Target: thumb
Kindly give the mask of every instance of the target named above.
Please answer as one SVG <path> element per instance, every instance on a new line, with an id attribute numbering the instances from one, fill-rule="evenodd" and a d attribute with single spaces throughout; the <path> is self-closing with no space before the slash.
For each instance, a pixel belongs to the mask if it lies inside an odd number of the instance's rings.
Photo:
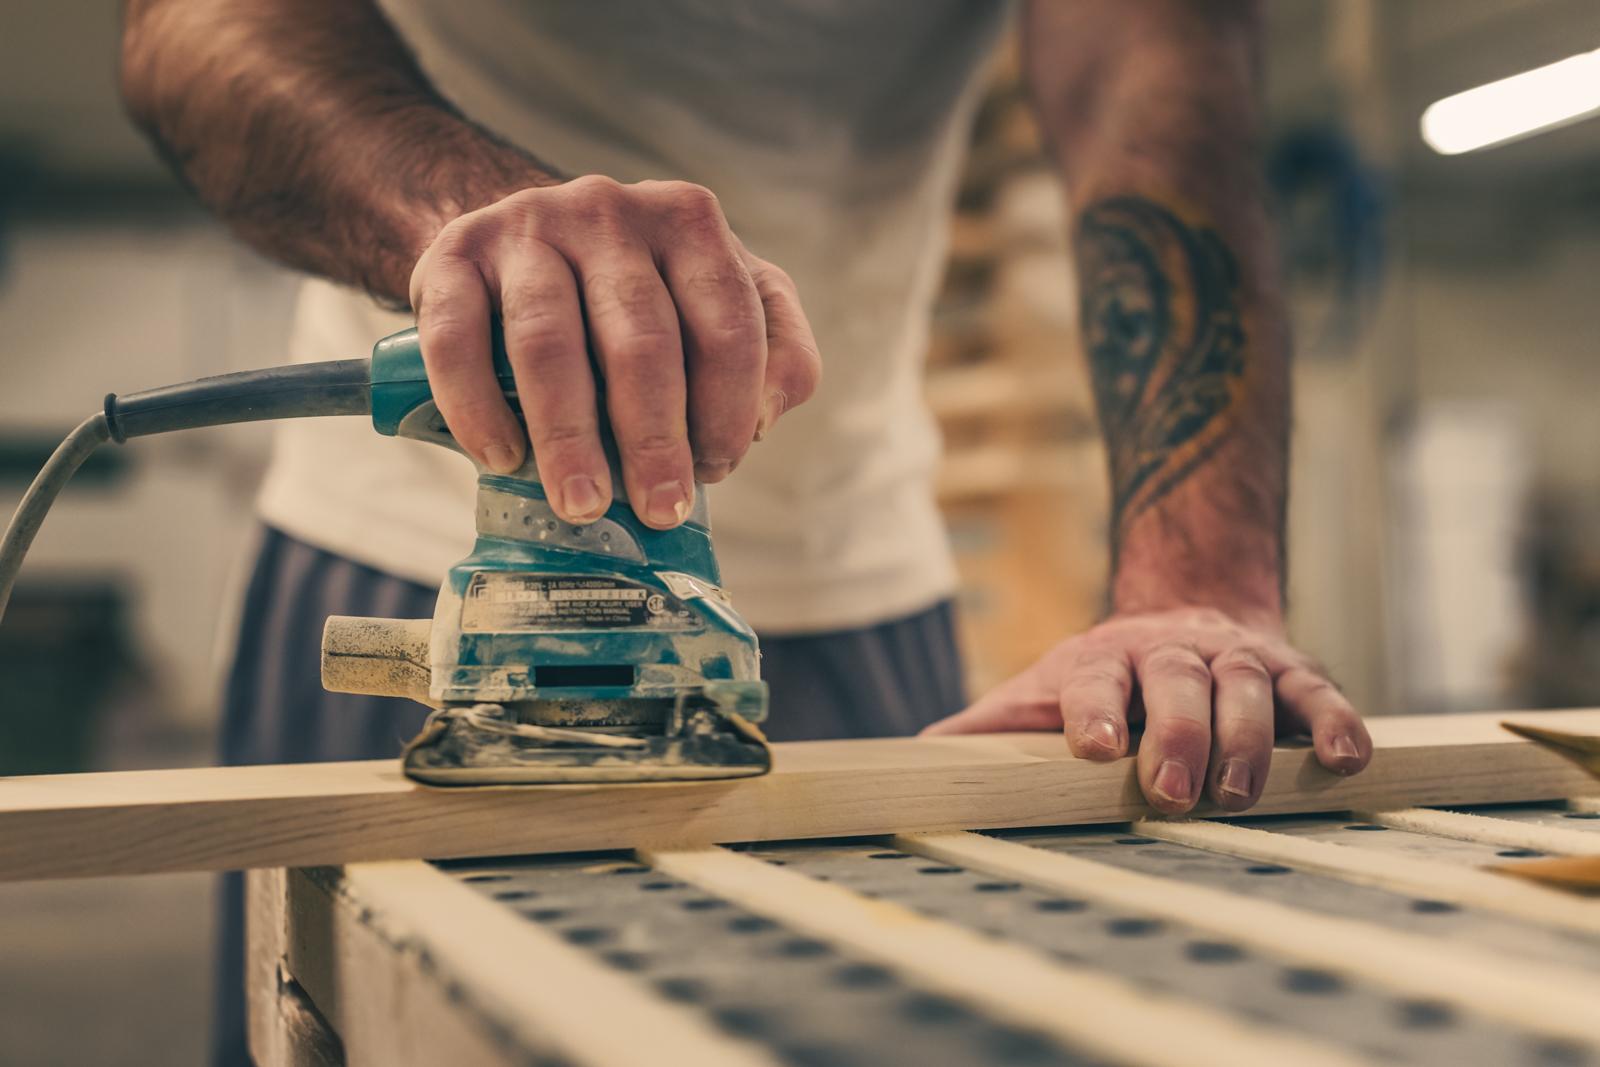
<path id="1" fill-rule="evenodd" d="M 761 412 L 755 438 L 758 442 L 768 433 L 781 415 L 810 398 L 820 384 L 822 365 L 816 341 L 800 303 L 799 295 L 791 279 L 780 269 L 740 248 L 762 303 L 766 323 L 767 357 Z"/>
<path id="2" fill-rule="evenodd" d="M 934 736 L 952 734 L 1039 731 L 1061 730 L 1062 720 L 1058 695 L 1052 690 L 1047 691 L 1034 677 L 1036 672 L 1030 670 L 1001 684 L 964 710 L 932 724 L 921 731 L 919 736 Z"/>

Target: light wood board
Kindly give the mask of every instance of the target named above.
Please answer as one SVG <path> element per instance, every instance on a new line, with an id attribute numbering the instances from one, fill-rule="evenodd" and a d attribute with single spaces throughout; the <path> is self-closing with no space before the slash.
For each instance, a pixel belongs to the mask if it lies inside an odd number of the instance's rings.
<path id="1" fill-rule="evenodd" d="M 679 848 L 722 842 L 1128 821 L 1155 815 L 1139 794 L 1132 758 L 1101 764 L 1073 759 L 1055 733 L 779 744 L 774 772 L 766 777 L 715 782 L 443 792 L 415 786 L 387 761 L 0 778 L 0 880 L 253 868 L 632 847 Z M 1365 773 L 1346 779 L 1325 772 L 1306 748 L 1278 750 L 1257 814 L 1544 800 L 1595 792 L 1594 780 L 1570 761 L 1499 728 L 1504 718 L 1573 732 L 1600 734 L 1600 710 L 1378 719 L 1369 723 L 1377 751 Z M 1203 804 L 1198 816 L 1224 814 Z"/>
<path id="2" fill-rule="evenodd" d="M 1600 855 L 1600 833 L 1457 812 L 1411 808 L 1396 811 L 1352 813 L 1359 819 L 1390 828 L 1473 842 L 1506 846 L 1515 849 L 1530 849 L 1560 855 L 1585 856 Z"/>

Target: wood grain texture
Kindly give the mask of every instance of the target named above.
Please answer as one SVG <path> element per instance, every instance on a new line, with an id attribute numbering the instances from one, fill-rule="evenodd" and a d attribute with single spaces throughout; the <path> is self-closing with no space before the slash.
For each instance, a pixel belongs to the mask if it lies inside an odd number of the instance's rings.
<path id="1" fill-rule="evenodd" d="M 1392 828 L 1459 840 L 1498 845 L 1519 849 L 1532 849 L 1558 855 L 1600 855 L 1600 832 L 1572 829 L 1457 812 L 1412 808 L 1385 812 L 1354 812 L 1357 819 Z"/>
<path id="2" fill-rule="evenodd" d="M 535 788 L 447 792 L 420 787 L 402 777 L 391 761 L 0 778 L 0 880 L 341 864 L 399 859 L 460 857 L 630 847 L 685 847 L 720 842 L 1128 821 L 1155 815 L 1139 795 L 1132 758 L 1101 764 L 1073 759 L 1055 733 L 777 744 L 775 771 L 766 777 L 715 782 Z M 1503 718 L 1600 735 L 1600 710 L 1377 719 L 1369 723 L 1377 750 L 1366 772 L 1346 779 L 1325 772 L 1306 748 L 1278 749 L 1257 814 L 1547 800 L 1593 792 L 1595 781 L 1570 762 L 1497 726 Z M 1195 816 L 1223 814 L 1204 804 Z"/>

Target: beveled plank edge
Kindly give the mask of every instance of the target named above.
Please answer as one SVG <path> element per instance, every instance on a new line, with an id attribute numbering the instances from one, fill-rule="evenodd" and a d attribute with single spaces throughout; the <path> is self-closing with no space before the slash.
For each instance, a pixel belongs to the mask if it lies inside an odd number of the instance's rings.
<path id="1" fill-rule="evenodd" d="M 1049 760 L 981 769 L 917 770 L 871 776 L 856 770 L 682 786 L 538 791 L 459 793 L 418 790 L 332 799 L 322 795 L 181 805 L 162 804 L 0 813 L 0 881 L 186 871 L 299 866 L 637 847 L 681 847 L 721 842 L 1133 821 L 1155 814 L 1139 797 L 1133 759 L 1107 764 Z M 1308 750 L 1290 750 L 1277 761 L 1254 815 L 1464 803 L 1543 801 L 1570 795 L 1589 778 L 1572 763 L 1533 744 L 1516 739 L 1487 753 L 1478 745 L 1379 753 L 1364 774 L 1344 779 L 1322 770 Z M 1203 818 L 1228 814 L 1207 805 L 1193 814 Z"/>

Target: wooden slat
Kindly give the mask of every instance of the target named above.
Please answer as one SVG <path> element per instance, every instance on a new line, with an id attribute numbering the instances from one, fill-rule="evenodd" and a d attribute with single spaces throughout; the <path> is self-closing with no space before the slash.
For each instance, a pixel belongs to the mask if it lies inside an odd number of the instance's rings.
<path id="1" fill-rule="evenodd" d="M 246 929 L 245 974 L 249 1049 L 258 1067 L 282 1067 L 293 1062 L 293 1052 L 285 1021 L 279 1010 L 281 993 L 280 964 L 287 952 L 287 936 L 285 871 L 281 869 L 264 869 L 247 872 L 245 892 Z"/>
<path id="2" fill-rule="evenodd" d="M 396 859 L 453 857 L 865 834 L 1126 821 L 1154 814 L 1139 794 L 1132 758 L 1106 764 L 1074 760 L 1054 733 L 780 744 L 772 775 L 717 782 L 447 792 L 422 788 L 404 779 L 390 761 L 0 778 L 0 880 L 333 864 Z M 1593 780 L 1571 762 L 1498 727 L 1503 714 L 1380 719 L 1369 723 L 1377 750 L 1366 772 L 1344 779 L 1323 771 L 1307 748 L 1278 750 L 1256 814 L 1556 799 L 1591 790 Z M 1600 735 L 1600 711 L 1522 713 L 1517 720 Z M 1197 815 L 1223 814 L 1203 805 Z"/>
<path id="3" fill-rule="evenodd" d="M 446 1063 L 453 1067 L 521 1067 L 529 1061 L 526 1049 L 519 1049 L 503 1024 L 492 1027 L 480 1009 L 478 995 L 456 979 L 455 967 L 442 973 L 425 942 L 404 940 L 413 930 L 321 880 L 314 881 L 301 869 L 287 871 L 285 978 L 295 982 L 342 1042 L 345 1067 L 427 1067 Z M 283 1067 L 308 1067 L 292 1059 Z M 552 1048 L 546 1043 L 535 1048 L 548 1054 Z"/>
<path id="4" fill-rule="evenodd" d="M 1161 820 L 1136 822 L 1133 831 L 1138 834 L 1377 887 L 1414 896 L 1485 909 L 1544 925 L 1589 933 L 1600 933 L 1600 900 L 1588 900 L 1490 872 L 1221 823 Z"/>
<path id="5" fill-rule="evenodd" d="M 1357 819 L 1388 827 L 1460 840 L 1542 851 L 1559 855 L 1600 855 L 1600 833 L 1463 813 L 1416 808 L 1393 811 L 1352 813 Z"/>
<path id="6" fill-rule="evenodd" d="M 634 1067 L 644 1063 L 675 1067 L 780 1067 L 765 1047 L 718 1031 L 703 1012 L 666 1001 L 626 973 L 609 968 L 590 955 L 424 862 L 407 861 L 348 866 L 329 902 L 337 914 L 310 938 L 311 961 L 296 960 L 292 945 L 288 969 L 308 972 L 302 982 L 341 1034 L 351 1067 L 430 1067 L 435 1064 L 557 1062 L 583 1067 Z M 508 1034 L 510 1043 L 490 1060 L 484 1034 Z"/>
<path id="7" fill-rule="evenodd" d="M 986 1014 L 1055 1037 L 1069 1047 L 1131 1067 L 1348 1067 L 1370 1061 L 1315 1041 L 1261 1028 L 1238 1018 L 1134 987 L 1120 978 L 1058 963 L 1019 945 L 992 939 L 969 929 L 928 917 L 892 902 L 866 898 L 849 891 L 721 848 L 693 851 L 639 851 L 640 859 L 661 871 L 772 920 L 897 971 L 908 984 L 977 1006 Z"/>
<path id="8" fill-rule="evenodd" d="M 1127 913 L 1189 926 L 1292 962 L 1351 975 L 1404 996 L 1442 1001 L 1540 1033 L 1600 1046 L 1600 1014 L 1592 1009 L 1600 1000 L 1600 977 L 1562 966 L 1531 963 L 1458 943 L 1340 917 L 1323 915 L 1266 900 L 1131 871 L 1079 857 L 969 833 L 897 835 L 892 844 L 902 850 L 1028 884 L 1052 892 L 1091 899 Z"/>

